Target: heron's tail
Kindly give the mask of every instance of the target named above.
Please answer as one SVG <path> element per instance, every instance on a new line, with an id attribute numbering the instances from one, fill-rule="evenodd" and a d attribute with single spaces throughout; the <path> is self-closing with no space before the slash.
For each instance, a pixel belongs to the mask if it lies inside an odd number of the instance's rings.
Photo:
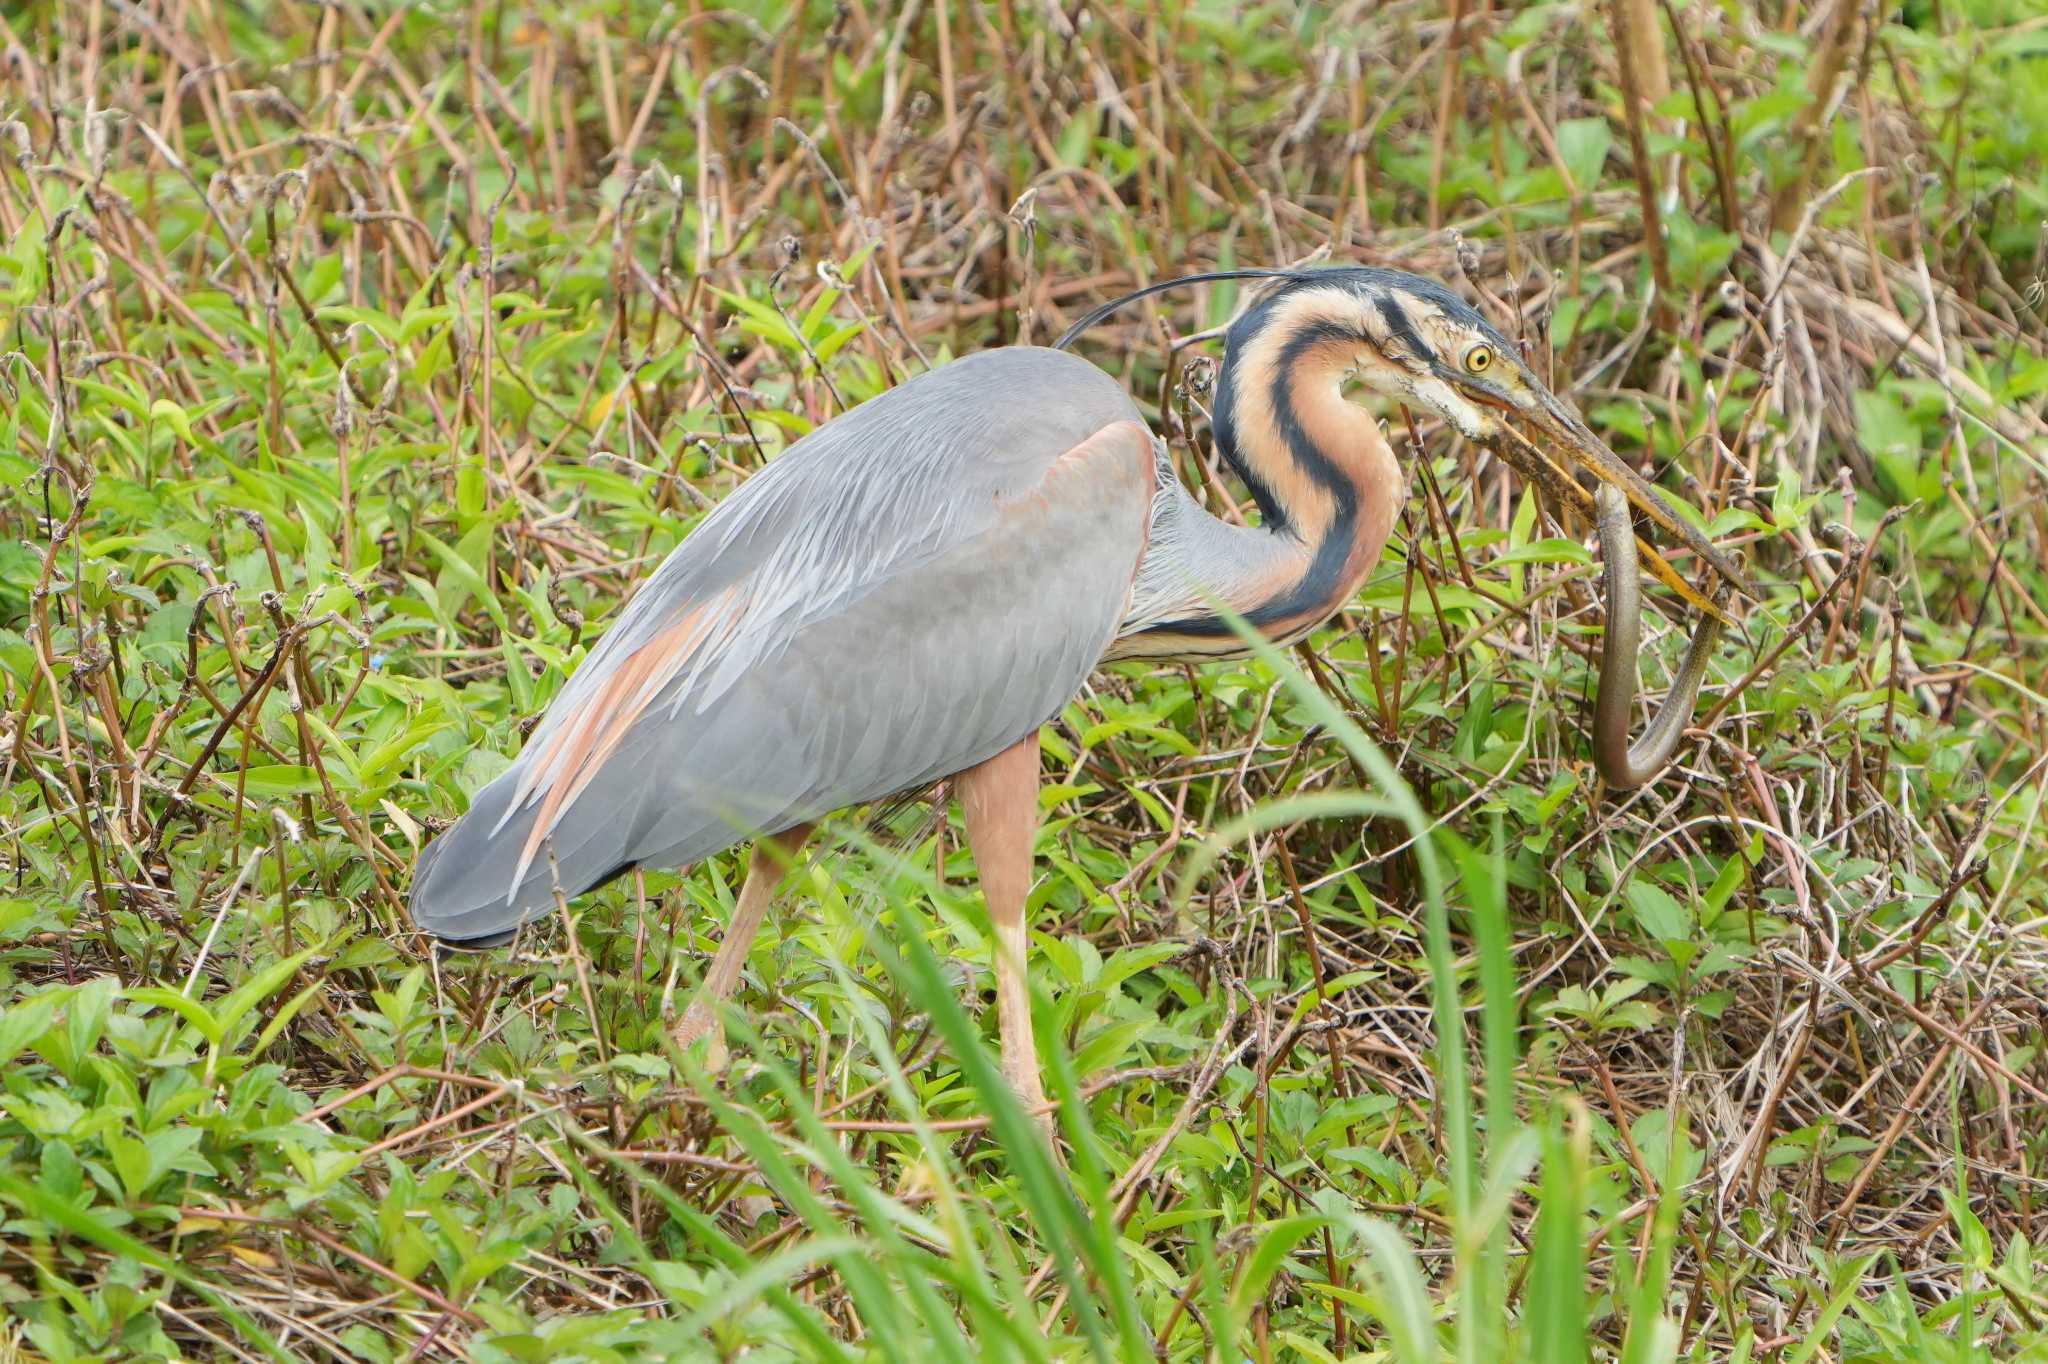
<path id="1" fill-rule="evenodd" d="M 452 945 L 483 948 L 504 943 L 521 923 L 553 909 L 557 887 L 565 898 L 593 888 L 634 865 L 629 848 L 634 821 L 617 810 L 597 810 L 598 802 L 578 802 L 564 811 L 515 885 L 514 878 L 542 807 L 537 801 L 506 814 L 518 792 L 517 765 L 480 791 L 468 812 L 426 847 L 417 864 L 409 905 L 415 925 Z"/>

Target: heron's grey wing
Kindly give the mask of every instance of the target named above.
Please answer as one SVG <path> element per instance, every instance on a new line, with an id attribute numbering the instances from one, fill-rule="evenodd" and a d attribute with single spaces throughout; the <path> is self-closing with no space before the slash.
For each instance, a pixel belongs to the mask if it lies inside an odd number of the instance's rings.
<path id="1" fill-rule="evenodd" d="M 957 772 L 997 753 L 1055 714 L 1078 689 L 1115 634 L 1145 542 L 1153 484 L 1153 444 L 1128 396 L 1108 375 L 1065 353 L 1019 347 L 983 353 L 923 375 L 819 428 L 728 498 L 660 567 L 556 700 L 518 759 L 429 850 L 415 878 L 412 911 L 419 925 L 451 940 L 491 939 L 551 905 L 555 885 L 571 895 L 631 865 L 681 865 L 734 843 Z"/>

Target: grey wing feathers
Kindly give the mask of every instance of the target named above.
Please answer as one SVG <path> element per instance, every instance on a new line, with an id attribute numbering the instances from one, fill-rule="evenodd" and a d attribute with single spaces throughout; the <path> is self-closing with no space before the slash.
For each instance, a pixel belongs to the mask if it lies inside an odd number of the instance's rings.
<path id="1" fill-rule="evenodd" d="M 454 941 L 488 941 L 552 905 L 555 887 L 572 895 L 632 865 L 680 866 L 736 842 L 952 774 L 996 754 L 1050 717 L 1076 692 L 1115 634 L 1145 542 L 1153 480 L 1153 444 L 1129 398 L 1114 380 L 1075 356 L 1015 347 L 974 355 L 917 378 L 818 428 L 727 498 L 659 567 L 559 695 L 511 768 L 477 795 L 470 811 L 427 850 L 415 878 L 411 911 L 420 926 Z"/>

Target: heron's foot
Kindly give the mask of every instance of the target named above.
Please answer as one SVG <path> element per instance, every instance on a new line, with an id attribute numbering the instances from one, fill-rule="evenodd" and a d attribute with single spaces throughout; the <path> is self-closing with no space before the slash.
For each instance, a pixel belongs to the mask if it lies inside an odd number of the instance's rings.
<path id="1" fill-rule="evenodd" d="M 671 1033 L 679 1049 L 687 1053 L 698 1047 L 698 1061 L 709 1074 L 722 1072 L 729 1059 L 722 1022 L 711 1005 L 701 998 L 692 1001 Z"/>

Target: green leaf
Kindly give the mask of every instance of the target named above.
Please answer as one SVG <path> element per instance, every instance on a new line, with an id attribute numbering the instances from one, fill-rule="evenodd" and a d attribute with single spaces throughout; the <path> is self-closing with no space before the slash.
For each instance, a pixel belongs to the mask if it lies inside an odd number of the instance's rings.
<path id="1" fill-rule="evenodd" d="M 37 994 L 0 1012 L 0 1065 L 10 1061 L 52 1026 L 58 1009 L 71 993 L 69 987 L 57 987 Z"/>
<path id="2" fill-rule="evenodd" d="M 1379 1221 L 1366 1221 L 1357 1228 L 1369 1251 L 1368 1264 L 1376 1287 L 1373 1310 L 1387 1329 L 1397 1364 L 1438 1364 L 1441 1357 L 1435 1341 L 1434 1314 L 1415 1253 L 1393 1228 Z"/>
<path id="3" fill-rule="evenodd" d="M 1922 483 L 1923 447 L 1919 428 L 1887 393 L 1865 390 L 1851 395 L 1856 415 L 1858 438 L 1872 459 L 1887 493 L 1896 503 L 1927 495 Z"/>
<path id="4" fill-rule="evenodd" d="M 1099 115 L 1096 105 L 1090 101 L 1079 104 L 1076 114 L 1067 122 L 1056 145 L 1058 164 L 1069 167 L 1080 167 L 1088 164 Z"/>
<path id="5" fill-rule="evenodd" d="M 152 419 L 165 421 L 188 444 L 193 442 L 193 435 L 188 415 L 182 406 L 168 398 L 158 398 L 151 403 L 149 412 Z"/>
<path id="6" fill-rule="evenodd" d="M 1662 888 L 1638 876 L 1628 883 L 1626 897 L 1638 924 L 1653 938 L 1663 943 L 1682 942 L 1690 939 L 1693 929 L 1693 917 L 1690 911 Z"/>
<path id="7" fill-rule="evenodd" d="M 1541 1195 L 1534 1241 L 1531 1247 L 1527 1294 L 1531 1364 L 1585 1364 L 1587 1357 L 1587 1318 L 1584 1237 L 1588 1152 L 1582 1128 L 1576 1141 L 1555 1118 L 1544 1129 Z"/>
<path id="8" fill-rule="evenodd" d="M 1960 1247 L 1966 1262 L 1972 1267 L 1979 1270 L 1989 1269 L 1993 1262 L 1993 1242 L 1988 1230 L 1970 1207 L 1966 1199 L 1953 1189 L 1943 1189 L 1942 1194 L 1951 1219 L 1956 1225 Z"/>
<path id="9" fill-rule="evenodd" d="M 1263 1231 L 1232 1292 L 1232 1306 L 1235 1315 L 1242 1320 L 1264 1295 L 1269 1284 L 1296 1246 L 1328 1225 L 1328 1219 L 1318 1214 L 1287 1218 L 1268 1224 Z"/>
<path id="10" fill-rule="evenodd" d="M 239 1035 L 242 1022 L 255 1007 L 294 976 L 303 965 L 313 957 L 316 949 L 309 948 L 260 969 L 228 995 L 214 1004 L 212 1009 L 219 1031 L 217 1045 L 232 1046 Z"/>
<path id="11" fill-rule="evenodd" d="M 484 580 L 483 571 L 495 525 L 493 520 L 486 518 L 481 520 L 452 548 L 422 529 L 419 536 L 443 562 L 443 574 L 436 584 L 436 592 L 444 610 L 452 617 L 472 595 L 479 601 L 502 633 L 510 628 L 502 605 Z"/>
<path id="12" fill-rule="evenodd" d="M 157 1005 L 179 1014 L 209 1042 L 217 1044 L 221 1035 L 221 1030 L 213 1014 L 205 1005 L 177 991 L 154 986 L 148 987 L 129 987 L 123 992 L 125 998 L 137 1003 Z"/>
<path id="13" fill-rule="evenodd" d="M 250 797 L 274 799 L 320 793 L 323 788 L 318 774 L 312 767 L 293 764 L 265 764 L 246 768 L 239 779 Z"/>
<path id="14" fill-rule="evenodd" d="M 1614 140 L 1612 128 L 1605 118 L 1581 118 L 1559 121 L 1555 133 L 1560 154 L 1570 172 L 1574 185 L 1581 196 L 1587 195 L 1601 184 L 1601 171 Z"/>

